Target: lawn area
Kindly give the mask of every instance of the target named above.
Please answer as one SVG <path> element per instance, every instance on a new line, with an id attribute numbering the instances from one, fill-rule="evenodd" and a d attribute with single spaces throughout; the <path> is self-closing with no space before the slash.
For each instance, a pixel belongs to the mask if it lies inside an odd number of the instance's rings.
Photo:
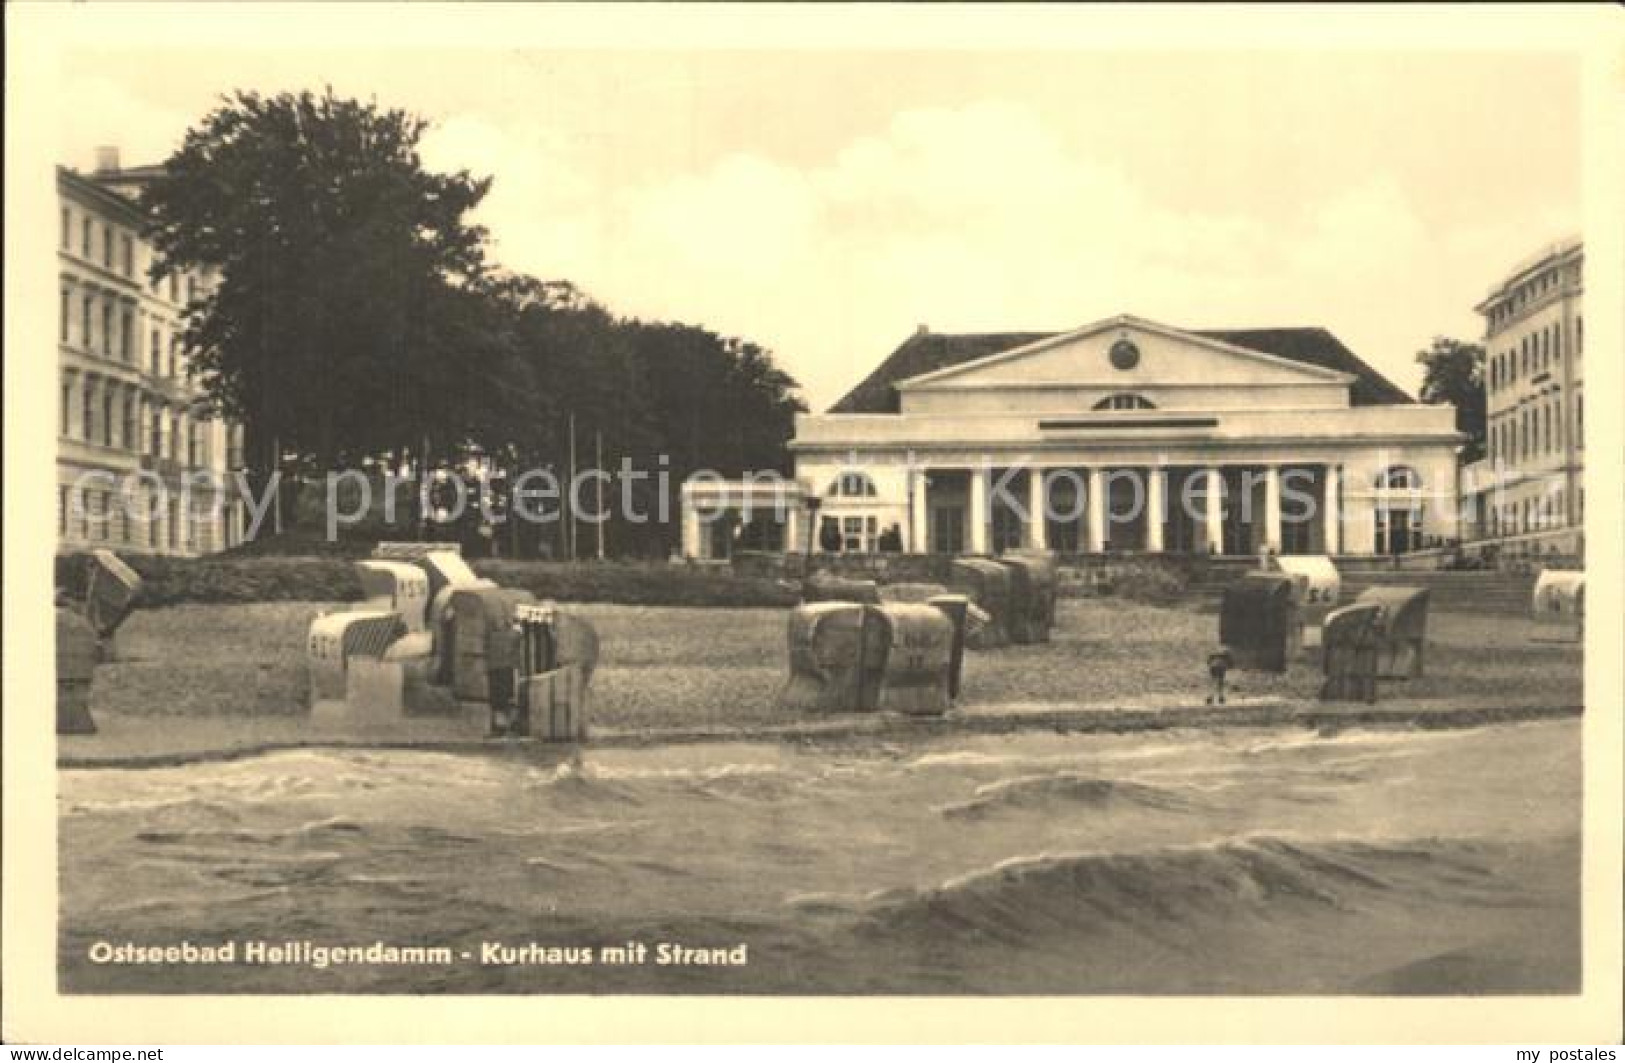
<path id="1" fill-rule="evenodd" d="M 598 626 L 603 658 L 593 685 L 593 723 L 610 728 L 648 728 L 789 722 L 773 703 L 785 675 L 785 612 L 776 610 L 584 605 L 569 607 Z M 295 716 L 306 712 L 304 641 L 310 619 L 329 604 L 283 602 L 245 605 L 179 606 L 135 613 L 117 636 L 118 660 L 97 670 L 92 710 L 99 714 L 210 716 Z M 965 704 L 1119 705 L 1148 697 L 1201 699 L 1205 692 L 1205 655 L 1216 642 L 1217 616 L 1187 607 L 1164 608 L 1115 600 L 1062 600 L 1052 643 L 971 653 L 966 660 Z M 1426 678 L 1383 685 L 1383 701 L 1445 699 L 1578 705 L 1582 697 L 1580 647 L 1532 643 L 1530 623 L 1520 617 L 1435 613 L 1431 618 Z M 1319 684 L 1317 655 L 1308 650 L 1285 675 L 1233 674 L 1237 696 L 1271 695 L 1312 700 Z"/>

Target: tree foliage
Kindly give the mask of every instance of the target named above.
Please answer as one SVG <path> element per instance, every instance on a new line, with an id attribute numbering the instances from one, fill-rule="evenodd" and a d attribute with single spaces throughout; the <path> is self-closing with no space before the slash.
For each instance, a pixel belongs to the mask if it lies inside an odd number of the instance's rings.
<path id="1" fill-rule="evenodd" d="M 1485 352 L 1482 346 L 1440 336 L 1434 339 L 1430 348 L 1417 352 L 1416 359 L 1425 369 L 1421 392 L 1422 401 L 1430 404 L 1449 403 L 1455 406 L 1457 429 L 1469 437 L 1462 457 L 1466 461 L 1477 461 L 1486 454 L 1487 414 L 1485 384 Z"/>
<path id="2" fill-rule="evenodd" d="M 325 468 L 426 433 L 461 434 L 472 412 L 470 380 L 486 376 L 501 348 L 495 319 L 485 312 L 484 231 L 465 220 L 489 189 L 491 180 L 426 172 L 416 151 L 426 123 L 401 111 L 336 98 L 330 91 L 265 97 L 246 91 L 227 97 L 194 128 L 143 195 L 158 256 L 154 271 L 206 268 L 218 279 L 211 293 L 189 307 L 186 341 L 195 371 L 217 411 L 243 421 L 257 461 L 268 464 L 271 440 Z"/>

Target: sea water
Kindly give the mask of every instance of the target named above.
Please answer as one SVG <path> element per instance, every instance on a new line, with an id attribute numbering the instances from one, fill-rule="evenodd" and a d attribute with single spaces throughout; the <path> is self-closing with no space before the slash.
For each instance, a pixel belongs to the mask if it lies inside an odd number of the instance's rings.
<path id="1" fill-rule="evenodd" d="M 63 771 L 61 781 L 62 986 L 65 992 L 874 993 L 1570 993 L 1579 986 L 1579 723 L 1559 721 L 1454 731 L 1217 730 L 1110 736 L 1031 733 L 884 743 L 718 743 L 561 751 L 532 746 L 484 756 L 401 751 L 303 751 L 160 769 Z"/>

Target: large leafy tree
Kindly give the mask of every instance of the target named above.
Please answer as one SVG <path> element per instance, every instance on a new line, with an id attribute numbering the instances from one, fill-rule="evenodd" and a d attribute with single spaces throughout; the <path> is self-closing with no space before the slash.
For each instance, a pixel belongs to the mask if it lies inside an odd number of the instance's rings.
<path id="1" fill-rule="evenodd" d="M 250 464 L 263 473 L 276 463 L 273 445 L 326 469 L 433 436 L 450 443 L 466 436 L 485 407 L 479 387 L 502 377 L 507 318 L 492 308 L 502 299 L 486 277 L 483 230 L 465 220 L 491 185 L 466 173 L 438 174 L 425 171 L 416 150 L 426 122 L 399 110 L 337 98 L 330 91 L 269 96 L 241 91 L 226 97 L 192 129 L 143 196 L 158 254 L 155 273 L 202 267 L 219 278 L 212 292 L 189 307 L 185 341 L 213 408 L 244 423 Z"/>
<path id="2" fill-rule="evenodd" d="M 705 467 L 726 474 L 787 465 L 786 447 L 801 401 L 765 348 L 693 325 L 622 320 L 565 281 L 543 281 L 490 268 L 484 258 L 485 232 L 466 220 L 490 188 L 490 179 L 427 172 L 416 151 L 426 123 L 404 112 L 337 98 L 330 92 L 265 96 L 238 91 L 198 122 L 143 197 L 158 255 L 155 274 L 202 267 L 218 282 L 187 309 L 189 361 L 214 410 L 244 423 L 250 468 L 263 477 L 291 454 L 312 472 L 409 454 L 421 468 L 477 451 L 511 471 L 568 465 L 573 425 L 580 467 L 602 458 L 611 470 L 628 457 L 639 471 L 668 471 L 667 513 L 676 513 L 675 488 L 691 471 Z M 606 529 L 613 553 L 659 553 L 676 541 L 676 524 L 618 519 Z M 556 526 L 512 531 L 512 547 L 523 553 L 565 549 L 569 534 Z M 658 482 L 651 475 L 631 488 L 638 513 L 659 512 Z"/>
<path id="3" fill-rule="evenodd" d="M 527 393 L 534 396 L 528 415 L 515 425 L 515 438 L 534 464 L 566 471 L 572 423 L 576 431 L 578 465 L 594 462 L 600 441 L 606 469 L 618 469 L 623 458 L 648 475 L 625 486 L 634 513 L 677 513 L 677 485 L 698 468 L 734 476 L 753 469 L 788 467 L 786 443 L 793 433 L 794 414 L 806 409 L 795 393 L 798 384 L 774 365 L 770 353 L 756 344 L 686 324 L 644 322 L 617 318 L 567 283 L 525 283 L 516 347 L 533 383 Z M 606 527 L 610 550 L 616 553 L 662 554 L 676 543 L 676 522 L 632 521 L 617 513 Z M 618 497 L 624 486 L 617 482 L 609 493 Z M 563 529 L 555 549 L 564 547 Z"/>
<path id="4" fill-rule="evenodd" d="M 1450 403 L 1455 407 L 1456 428 L 1469 437 L 1462 458 L 1468 462 L 1479 460 L 1486 452 L 1487 414 L 1485 384 L 1485 352 L 1482 346 L 1442 336 L 1435 338 L 1429 348 L 1417 353 L 1416 361 L 1425 367 L 1420 396 L 1424 403 Z"/>

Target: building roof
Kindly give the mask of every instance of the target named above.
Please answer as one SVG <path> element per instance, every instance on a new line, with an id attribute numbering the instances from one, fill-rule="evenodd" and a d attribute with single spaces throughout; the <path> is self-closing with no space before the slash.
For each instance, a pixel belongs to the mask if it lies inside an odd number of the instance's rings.
<path id="1" fill-rule="evenodd" d="M 101 209 L 121 216 L 128 223 L 139 223 L 143 216 L 137 203 L 127 195 L 115 190 L 93 176 L 89 176 L 59 165 L 56 169 L 59 190 L 71 190 L 81 197 L 97 204 Z"/>
<path id="2" fill-rule="evenodd" d="M 900 409 L 896 383 L 1066 333 L 1036 332 L 942 334 L 921 330 L 912 335 L 869 375 L 829 409 L 829 413 L 896 413 Z M 1350 388 L 1350 403 L 1356 406 L 1414 403 L 1414 399 L 1358 357 L 1325 328 L 1311 327 L 1232 330 L 1182 330 L 1194 335 L 1324 369 L 1350 374 L 1355 378 Z"/>

